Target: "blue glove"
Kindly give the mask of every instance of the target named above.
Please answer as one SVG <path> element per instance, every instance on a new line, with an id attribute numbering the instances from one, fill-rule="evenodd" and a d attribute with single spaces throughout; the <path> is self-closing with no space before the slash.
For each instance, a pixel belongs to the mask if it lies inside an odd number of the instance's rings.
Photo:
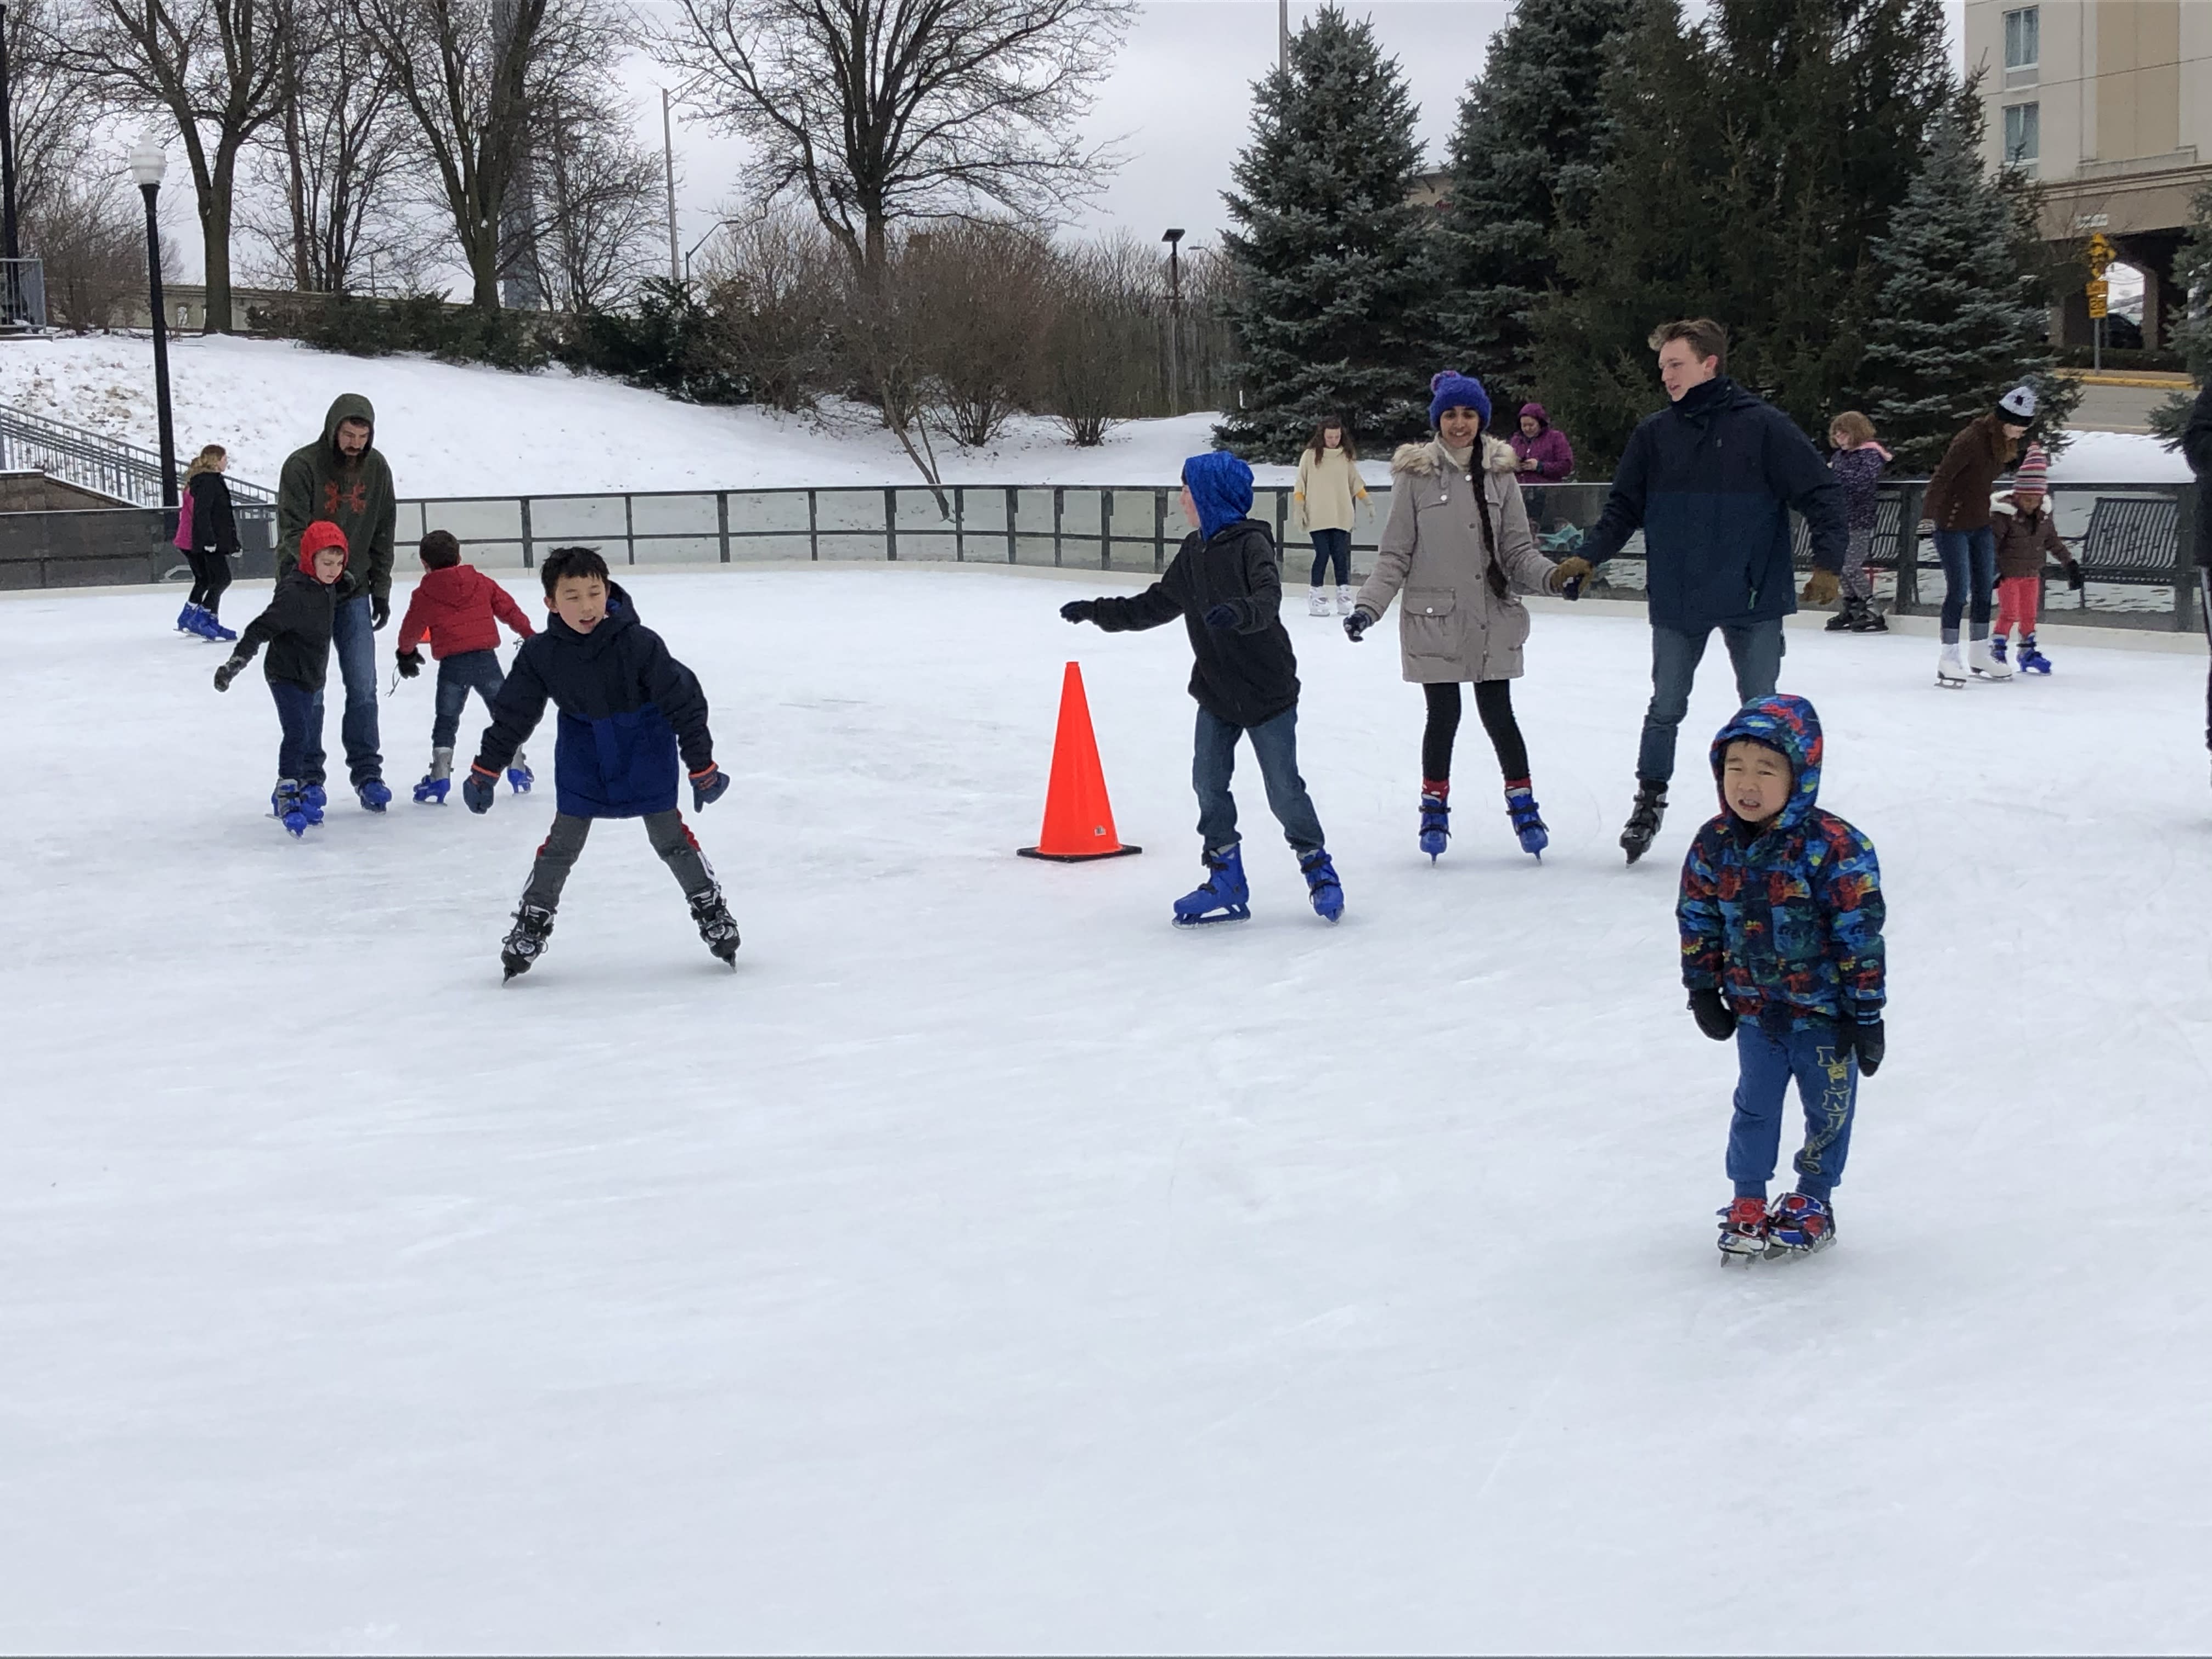
<path id="1" fill-rule="evenodd" d="M 1360 642 L 1367 629 L 1372 626 L 1376 619 L 1363 609 L 1356 608 L 1345 618 L 1343 628 L 1349 640 L 1355 643 Z"/>
<path id="2" fill-rule="evenodd" d="M 694 791 L 695 811 L 703 810 L 704 806 L 720 799 L 727 790 L 730 781 L 726 775 L 722 773 L 716 763 L 709 762 L 706 766 L 689 775 Z"/>
<path id="3" fill-rule="evenodd" d="M 465 805 L 474 813 L 482 814 L 489 811 L 495 798 L 495 786 L 500 775 L 496 769 L 487 769 L 479 762 L 472 765 L 469 775 L 461 786 Z"/>
<path id="4" fill-rule="evenodd" d="M 1224 602 L 1212 606 L 1204 615 L 1203 620 L 1208 627 L 1217 629 L 1229 629 L 1236 626 L 1237 614 L 1232 606 Z"/>

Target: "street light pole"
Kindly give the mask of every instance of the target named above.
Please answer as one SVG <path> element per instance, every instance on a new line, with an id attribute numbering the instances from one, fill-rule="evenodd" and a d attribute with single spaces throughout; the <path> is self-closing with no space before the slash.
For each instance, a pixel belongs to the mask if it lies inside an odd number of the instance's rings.
<path id="1" fill-rule="evenodd" d="M 25 309 L 21 295 L 19 236 L 16 207 L 16 183 L 11 101 L 11 70 L 7 49 L 7 5 L 0 3 L 0 257 L 6 260 L 3 316 L 0 316 L 0 323 L 12 325 L 23 319 Z"/>
<path id="2" fill-rule="evenodd" d="M 173 428 L 167 347 L 167 332 L 157 212 L 158 191 L 166 169 L 166 155 L 161 146 L 148 134 L 130 152 L 129 165 L 133 179 L 139 185 L 146 204 L 149 298 L 152 325 L 162 503 L 165 508 L 175 508 L 179 502 Z"/>
<path id="3" fill-rule="evenodd" d="M 1180 355 L 1180 313 L 1179 244 L 1186 231 L 1181 228 L 1168 228 L 1162 239 L 1170 246 L 1170 336 L 1169 342 L 1170 415 L 1183 413 Z"/>
<path id="4" fill-rule="evenodd" d="M 679 278 L 679 237 L 673 159 L 670 93 L 663 88 L 661 96 L 664 126 L 664 165 L 666 203 L 668 244 L 671 261 L 670 277 L 673 282 Z"/>
<path id="5" fill-rule="evenodd" d="M 1289 0 L 1279 0 L 1279 68 L 1286 77 L 1288 71 L 1288 48 L 1290 37 Z"/>

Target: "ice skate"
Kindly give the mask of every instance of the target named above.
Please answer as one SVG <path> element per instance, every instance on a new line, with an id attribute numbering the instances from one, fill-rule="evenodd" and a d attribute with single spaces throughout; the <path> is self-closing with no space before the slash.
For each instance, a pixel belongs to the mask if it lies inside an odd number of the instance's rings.
<path id="1" fill-rule="evenodd" d="M 1966 675 L 1961 657 L 1960 646 L 1955 641 L 1942 645 L 1936 670 L 1936 685 L 1945 689 L 1961 689 L 1966 684 Z"/>
<path id="2" fill-rule="evenodd" d="M 446 805 L 451 785 L 451 775 L 453 750 L 449 748 L 435 748 L 428 772 L 413 787 L 412 798 L 416 804 Z"/>
<path id="3" fill-rule="evenodd" d="M 2051 660 L 2039 649 L 2033 635 L 2027 635 L 2021 639 L 2015 662 L 2017 669 L 2021 673 L 2047 676 L 2052 672 Z"/>
<path id="4" fill-rule="evenodd" d="M 1850 630 L 1860 601 L 1847 599 L 1842 606 L 1826 622 L 1824 631 L 1834 633 Z"/>
<path id="5" fill-rule="evenodd" d="M 514 925 L 502 943 L 501 959 L 505 980 L 509 981 L 527 971 L 545 949 L 556 918 L 552 910 L 526 904 L 520 905 L 514 916 Z"/>
<path id="6" fill-rule="evenodd" d="M 1996 662 L 2002 664 L 2007 662 L 2008 644 L 2007 635 L 1994 633 L 1989 639 L 1990 653 Z"/>
<path id="7" fill-rule="evenodd" d="M 1353 592 L 1348 585 L 1340 585 L 1336 588 L 1335 613 L 1339 617 L 1348 616 L 1352 609 Z"/>
<path id="8" fill-rule="evenodd" d="M 1984 639 L 1972 641 L 1968 649 L 1968 665 L 1974 677 L 1996 681 L 2008 680 L 2013 678 L 2013 670 L 2002 656 L 1992 652 L 1990 641 Z"/>
<path id="9" fill-rule="evenodd" d="M 191 634 L 198 631 L 194 625 L 199 607 L 188 601 L 180 610 L 174 623 L 174 631 L 184 634 Z"/>
<path id="10" fill-rule="evenodd" d="M 1647 853 L 1661 826 L 1667 804 L 1667 784 L 1641 781 L 1629 818 L 1619 842 L 1632 866 Z"/>
<path id="11" fill-rule="evenodd" d="M 356 784 L 356 793 L 363 810 L 380 814 L 385 811 L 392 798 L 390 788 L 378 777 L 372 777 Z"/>
<path id="12" fill-rule="evenodd" d="M 1328 616 L 1329 612 L 1325 589 L 1318 586 L 1310 587 L 1308 613 L 1310 617 L 1321 617 Z"/>
<path id="13" fill-rule="evenodd" d="M 713 955 L 724 963 L 734 966 L 734 957 L 740 945 L 739 930 L 726 905 L 719 884 L 689 896 L 690 913 L 703 942 L 707 944 Z"/>
<path id="14" fill-rule="evenodd" d="M 310 826 L 320 824 L 324 820 L 327 800 L 325 790 L 320 782 L 311 782 L 302 785 L 300 793 L 301 804 Z"/>
<path id="15" fill-rule="evenodd" d="M 1449 783 L 1431 781 L 1425 784 L 1419 808 L 1419 847 L 1434 862 L 1447 848 L 1449 836 Z"/>
<path id="16" fill-rule="evenodd" d="M 204 637 L 214 642 L 234 642 L 238 637 L 237 633 L 222 625 L 214 612 L 204 609 L 202 614 L 205 626 Z"/>
<path id="17" fill-rule="evenodd" d="M 1548 830 L 1542 820 L 1528 781 L 1524 780 L 1506 786 L 1505 797 L 1510 822 L 1522 850 L 1540 860 L 1548 843 Z"/>
<path id="18" fill-rule="evenodd" d="M 1173 921 L 1176 927 L 1194 927 L 1249 919 L 1249 889 L 1242 866 L 1240 844 L 1233 844 L 1219 851 L 1207 850 L 1202 859 L 1209 872 L 1207 881 L 1173 903 Z"/>
<path id="19" fill-rule="evenodd" d="M 1870 599 L 1861 602 L 1857 611 L 1849 624 L 1849 631 L 1862 633 L 1884 633 L 1889 631 L 1889 626 L 1885 614 L 1875 607 Z"/>
<path id="20" fill-rule="evenodd" d="M 1772 1204 L 1766 1218 L 1766 1256 L 1773 1260 L 1810 1255 L 1828 1248 L 1835 1241 L 1835 1219 L 1831 1205 L 1822 1200 L 1794 1191 L 1781 1194 Z"/>
<path id="21" fill-rule="evenodd" d="M 1718 1245 L 1723 1266 L 1747 1266 L 1765 1255 L 1769 1248 L 1769 1215 L 1765 1200 L 1753 1197 L 1740 1197 L 1717 1212 L 1721 1218 Z"/>
<path id="22" fill-rule="evenodd" d="M 1300 857 L 1300 869 L 1309 885 L 1310 898 L 1316 914 L 1332 924 L 1340 918 L 1344 907 L 1344 896 L 1340 880 L 1326 848 L 1318 848 Z"/>
<path id="23" fill-rule="evenodd" d="M 288 831 L 296 838 L 303 837 L 312 821 L 300 801 L 300 786 L 296 780 L 280 780 L 271 796 L 272 814 Z"/>
<path id="24" fill-rule="evenodd" d="M 534 775 L 527 765 L 522 754 L 519 750 L 507 769 L 507 776 L 513 793 L 517 794 L 529 793 L 534 781 Z"/>

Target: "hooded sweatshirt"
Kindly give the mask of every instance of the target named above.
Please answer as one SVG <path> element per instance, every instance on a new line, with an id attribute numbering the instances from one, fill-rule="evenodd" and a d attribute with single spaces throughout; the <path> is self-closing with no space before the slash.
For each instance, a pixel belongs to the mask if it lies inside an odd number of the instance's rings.
<path id="1" fill-rule="evenodd" d="M 313 692 L 324 689 L 339 588 L 344 580 L 325 586 L 313 573 L 313 551 L 303 548 L 295 553 L 294 565 L 276 582 L 270 605 L 241 631 L 233 655 L 249 659 L 265 643 L 269 646 L 264 675 L 270 682 L 285 682 Z M 317 544 L 343 545 L 319 538 Z"/>
<path id="2" fill-rule="evenodd" d="M 611 581 L 607 612 L 590 633 L 578 633 L 554 613 L 543 630 L 524 641 L 491 710 L 476 765 L 495 772 L 505 768 L 539 722 L 549 700 L 559 709 L 556 757 L 557 812 L 586 817 L 635 817 L 676 809 L 680 781 L 678 759 L 695 773 L 713 763 L 707 699 L 695 675 L 672 656 L 661 637 L 639 622 L 634 603 L 624 589 Z"/>
<path id="3" fill-rule="evenodd" d="M 1875 848 L 1863 832 L 1817 806 L 1823 744 L 1817 715 L 1808 701 L 1779 694 L 1747 706 L 1719 732 L 1710 751 L 1717 785 L 1721 782 L 1728 745 L 1746 738 L 1778 750 L 1790 763 L 1795 785 L 1782 811 L 1763 827 L 1747 823 L 1727 807 L 1700 829 L 1685 860 L 1678 902 L 1683 982 L 1690 990 L 1720 989 L 1737 1015 L 1775 1033 L 1880 1019 L 1885 1001 L 1884 906 Z"/>
<path id="4" fill-rule="evenodd" d="M 388 600 L 392 571 L 396 501 L 390 467 L 374 446 L 374 412 L 368 398 L 346 393 L 335 399 L 327 412 L 320 440 L 295 451 L 283 465 L 277 498 L 279 568 L 295 560 L 301 532 L 314 520 L 331 520 L 344 531 L 353 556 L 337 596 L 343 601 L 363 593 Z M 369 424 L 369 443 L 358 458 L 344 459 L 337 448 L 337 428 L 349 418 Z"/>
<path id="5" fill-rule="evenodd" d="M 1516 422 L 1507 437 L 1517 461 L 1534 460 L 1539 464 L 1535 471 L 1518 475 L 1526 483 L 1558 483 L 1571 476 L 1575 461 L 1573 451 L 1565 434 L 1550 424 L 1544 405 L 1532 402 L 1521 406 L 1520 416 L 1537 419 L 1540 429 L 1533 439 L 1523 434 Z"/>
<path id="6" fill-rule="evenodd" d="M 532 637 L 536 629 L 505 588 L 466 562 L 426 571 L 417 585 L 402 622 L 397 649 L 404 655 L 427 637 L 434 659 L 496 648 L 500 643 L 498 623 L 503 620 L 522 640 Z"/>

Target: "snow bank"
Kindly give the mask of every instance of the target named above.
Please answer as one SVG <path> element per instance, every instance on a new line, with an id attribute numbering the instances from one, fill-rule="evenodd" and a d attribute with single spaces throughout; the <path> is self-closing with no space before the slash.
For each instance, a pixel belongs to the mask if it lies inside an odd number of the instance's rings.
<path id="1" fill-rule="evenodd" d="M 1255 915 L 1243 928 L 1175 934 L 1167 904 L 1197 878 L 1182 630 L 1109 638 L 1058 620 L 1068 583 L 975 571 L 889 570 L 638 577 L 639 604 L 708 688 L 731 793 L 695 821 L 745 931 L 737 975 L 710 960 L 635 823 L 595 831 L 540 969 L 502 989 L 495 946 L 551 805 L 546 733 L 537 796 L 371 817 L 343 800 L 303 845 L 264 817 L 276 727 L 258 675 L 215 696 L 212 650 L 168 632 L 175 596 L 9 597 L 0 698 L 15 710 L 1 870 L 9 1076 L 0 1099 L 2 1634 L 17 1651 L 2202 1651 L 2212 1647 L 2203 1495 L 2212 1484 L 2201 1157 L 2212 1044 L 2212 812 L 2203 763 L 2203 659 L 2069 645 L 2048 683 L 1932 689 L 1932 641 L 1792 633 L 1787 678 L 1827 719 L 1826 802 L 1872 834 L 1889 892 L 1893 998 L 1888 1064 L 1867 1088 L 1832 1254 L 1730 1277 L 1713 1260 L 1733 1063 L 1682 1012 L 1672 908 L 1676 866 L 1711 795 L 1697 756 L 1730 703 L 1717 652 L 1697 688 L 1674 814 L 1644 864 L 1619 857 L 1650 651 L 1639 618 L 1540 614 L 1516 693 L 1554 842 L 1540 866 L 1513 847 L 1479 724 L 1462 728 L 1457 837 L 1434 867 L 1413 846 L 1421 704 L 1393 648 L 1299 616 L 1303 763 L 1350 896 L 1340 927 L 1315 920 L 1248 763 L 1239 772 Z M 1121 831 L 1144 856 L 1072 869 L 1013 858 L 1037 830 L 1063 659 L 1080 654 Z M 428 678 L 383 703 L 384 748 L 403 784 L 428 757 Z"/>
<path id="2" fill-rule="evenodd" d="M 2154 435 L 2097 431 L 2075 431 L 2064 452 L 2052 459 L 2050 476 L 2053 483 L 2188 483 L 2193 476 L 2185 459 Z"/>

